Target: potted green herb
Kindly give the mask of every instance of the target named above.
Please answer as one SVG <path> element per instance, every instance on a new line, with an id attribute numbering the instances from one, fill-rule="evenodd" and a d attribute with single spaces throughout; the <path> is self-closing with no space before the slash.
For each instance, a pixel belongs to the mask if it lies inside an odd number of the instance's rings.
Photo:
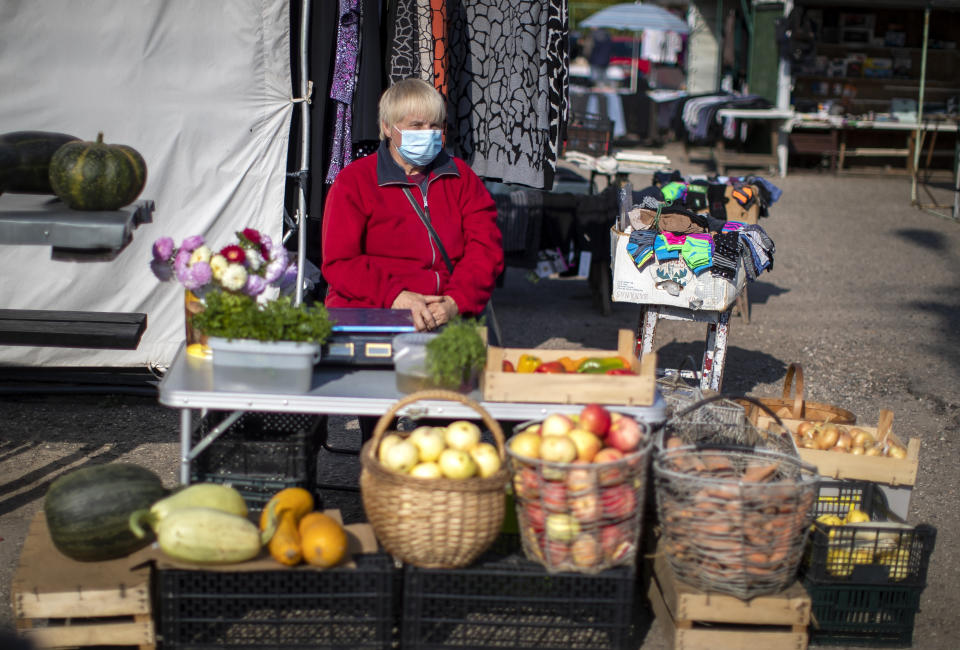
<path id="1" fill-rule="evenodd" d="M 486 362 L 486 345 L 479 331 L 478 321 L 455 318 L 438 333 L 414 333 L 397 335 L 393 342 L 397 390 L 404 394 L 431 388 L 443 388 L 467 393 L 476 386 L 479 374 Z"/>
<path id="2" fill-rule="evenodd" d="M 287 295 L 261 304 L 245 295 L 211 291 L 207 296 L 204 310 L 194 316 L 193 326 L 206 335 L 213 357 L 214 384 L 218 390 L 277 392 L 307 392 L 312 384 L 313 367 L 320 358 L 320 346 L 330 335 L 332 328 L 326 309 L 322 305 L 296 306 Z"/>

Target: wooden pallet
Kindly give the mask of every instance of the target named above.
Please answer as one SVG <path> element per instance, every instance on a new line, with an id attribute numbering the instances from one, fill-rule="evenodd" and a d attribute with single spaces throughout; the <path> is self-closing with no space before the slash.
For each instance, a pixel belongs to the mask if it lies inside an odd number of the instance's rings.
<path id="1" fill-rule="evenodd" d="M 137 564 L 133 556 L 105 562 L 78 562 L 64 556 L 53 545 L 41 510 L 32 522 L 22 552 L 11 590 L 15 622 L 18 633 L 31 641 L 36 648 L 51 648 L 97 646 L 136 646 L 145 650 L 154 648 L 156 644 L 150 597 L 149 567 L 130 569 Z"/>
<path id="2" fill-rule="evenodd" d="M 730 595 L 704 592 L 679 581 L 663 556 L 657 553 L 650 579 L 648 594 L 654 614 L 660 623 L 670 648 L 678 650 L 805 650 L 808 642 L 807 627 L 810 619 L 811 605 L 810 597 L 798 581 L 782 593 L 770 596 L 761 596 L 745 601 Z"/>

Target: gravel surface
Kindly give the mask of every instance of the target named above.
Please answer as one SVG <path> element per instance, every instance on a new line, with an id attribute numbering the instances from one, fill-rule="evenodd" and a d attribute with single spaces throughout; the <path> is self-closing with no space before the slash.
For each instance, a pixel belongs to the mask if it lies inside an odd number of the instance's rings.
<path id="1" fill-rule="evenodd" d="M 915 623 L 914 647 L 951 650 L 957 646 L 951 631 L 960 596 L 955 586 L 960 560 L 952 549 L 960 524 L 956 505 L 960 484 L 955 461 L 960 427 L 960 350 L 954 337 L 960 328 L 960 228 L 956 223 L 910 206 L 910 180 L 899 176 L 860 177 L 805 173 L 774 180 L 785 193 L 761 224 L 778 245 L 773 270 L 748 286 L 752 311 L 749 323 L 732 318 L 723 392 L 779 397 L 786 367 L 793 361 L 802 364 L 807 399 L 851 409 L 863 424 L 875 426 L 880 408 L 895 412 L 893 428 L 900 437 L 921 439 L 920 470 L 910 504 L 910 523 L 929 522 L 939 530 L 929 578 Z M 29 522 L 40 507 L 49 482 L 64 472 L 88 464 L 118 460 L 135 462 L 155 470 L 171 487 L 178 479 L 178 415 L 152 398 L 112 394 L 86 395 L 0 394 L 3 423 L 0 446 L 0 632 L 13 628 L 9 587 Z M 615 347 L 617 329 L 636 327 L 638 306 L 614 303 L 612 316 L 603 317 L 594 307 L 586 281 L 576 279 L 528 281 L 523 270 L 509 269 L 504 287 L 495 294 L 496 311 L 510 347 Z M 658 326 L 656 343 L 660 367 L 676 368 L 687 355 L 701 355 L 705 326 L 666 320 Z M 359 465 L 354 457 L 321 453 L 323 479 L 339 484 L 355 484 Z M 356 493 L 326 492 L 327 505 L 342 508 L 348 522 L 363 518 Z M 331 445 L 356 446 L 359 436 L 349 418 L 331 418 Z M 643 632 L 642 649 L 667 648 L 657 622 Z M 704 168 L 684 159 L 675 145 L 665 151 L 684 174 L 700 173 Z M 632 178 L 637 189 L 649 184 L 649 176 Z"/>

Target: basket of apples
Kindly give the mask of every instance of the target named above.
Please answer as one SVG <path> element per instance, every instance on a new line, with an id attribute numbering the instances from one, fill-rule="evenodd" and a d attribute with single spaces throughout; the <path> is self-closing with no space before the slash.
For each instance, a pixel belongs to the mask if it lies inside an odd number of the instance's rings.
<path id="1" fill-rule="evenodd" d="M 505 443 L 502 428 L 479 404 L 462 394 L 446 390 L 424 390 L 408 395 L 394 404 L 378 421 L 371 438 L 362 448 L 360 486 L 364 509 L 378 539 L 388 553 L 407 563 L 424 568 L 457 568 L 469 565 L 493 543 L 502 528 L 505 511 L 505 488 L 510 476 L 505 461 Z M 421 400 L 443 400 L 460 402 L 475 410 L 494 438 L 495 444 L 481 441 L 481 428 L 471 421 L 459 420 L 444 426 L 421 426 L 408 434 L 386 430 L 402 408 Z"/>
<path id="2" fill-rule="evenodd" d="M 541 422 L 520 424 L 506 445 L 523 548 L 527 557 L 544 565 L 548 570 L 595 573 L 617 565 L 634 565 L 639 542 L 647 475 L 653 440 L 649 427 L 628 416 L 612 412 L 597 404 L 589 404 L 578 415 L 550 414 Z"/>

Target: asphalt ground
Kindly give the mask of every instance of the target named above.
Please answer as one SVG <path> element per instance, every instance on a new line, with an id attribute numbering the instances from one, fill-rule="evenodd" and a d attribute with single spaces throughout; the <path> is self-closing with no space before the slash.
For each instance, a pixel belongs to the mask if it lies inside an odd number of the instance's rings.
<path id="1" fill-rule="evenodd" d="M 860 423 L 875 426 L 881 408 L 894 411 L 893 429 L 901 438 L 921 440 L 920 469 L 910 502 L 909 523 L 929 523 L 937 528 L 937 541 L 915 625 L 914 647 L 937 650 L 955 649 L 954 617 L 960 608 L 960 591 L 956 590 L 960 559 L 953 547 L 960 528 L 960 479 L 956 459 L 960 429 L 960 290 L 960 227 L 956 222 L 910 206 L 910 178 L 892 175 L 838 176 L 809 170 L 780 179 L 764 174 L 785 192 L 761 224 L 777 244 L 773 269 L 749 285 L 751 319 L 732 318 L 723 392 L 779 397 L 788 364 L 802 364 L 807 399 L 840 406 L 856 414 Z M 0 400 L 0 632 L 13 628 L 10 584 L 30 520 L 40 508 L 49 482 L 66 471 L 88 464 L 118 460 L 137 463 L 155 470 L 169 486 L 177 484 L 178 415 L 149 397 L 115 394 L 68 394 L 16 393 L 18 385 L 6 382 Z M 494 304 L 509 347 L 615 347 L 618 328 L 635 328 L 639 306 L 615 302 L 610 316 L 603 316 L 595 307 L 587 282 L 582 279 L 545 279 L 532 283 L 522 269 L 510 269 Z M 706 330 L 703 324 L 662 321 L 655 342 L 660 368 L 677 368 L 689 354 L 699 358 Z M 335 485 L 355 485 L 359 467 L 354 457 L 321 452 L 320 465 L 324 480 Z M 328 506 L 341 507 L 348 522 L 364 517 L 356 493 L 330 490 L 323 493 Z M 332 418 L 330 445 L 356 447 L 359 434 L 348 418 Z M 678 146 L 662 149 L 684 175 L 704 172 L 700 162 L 685 160 Z M 643 650 L 667 647 L 657 621 L 641 628 Z M 648 185 L 651 177 L 638 174 L 631 179 L 637 189 Z M 952 199 L 947 190 L 933 190 L 941 203 Z"/>

